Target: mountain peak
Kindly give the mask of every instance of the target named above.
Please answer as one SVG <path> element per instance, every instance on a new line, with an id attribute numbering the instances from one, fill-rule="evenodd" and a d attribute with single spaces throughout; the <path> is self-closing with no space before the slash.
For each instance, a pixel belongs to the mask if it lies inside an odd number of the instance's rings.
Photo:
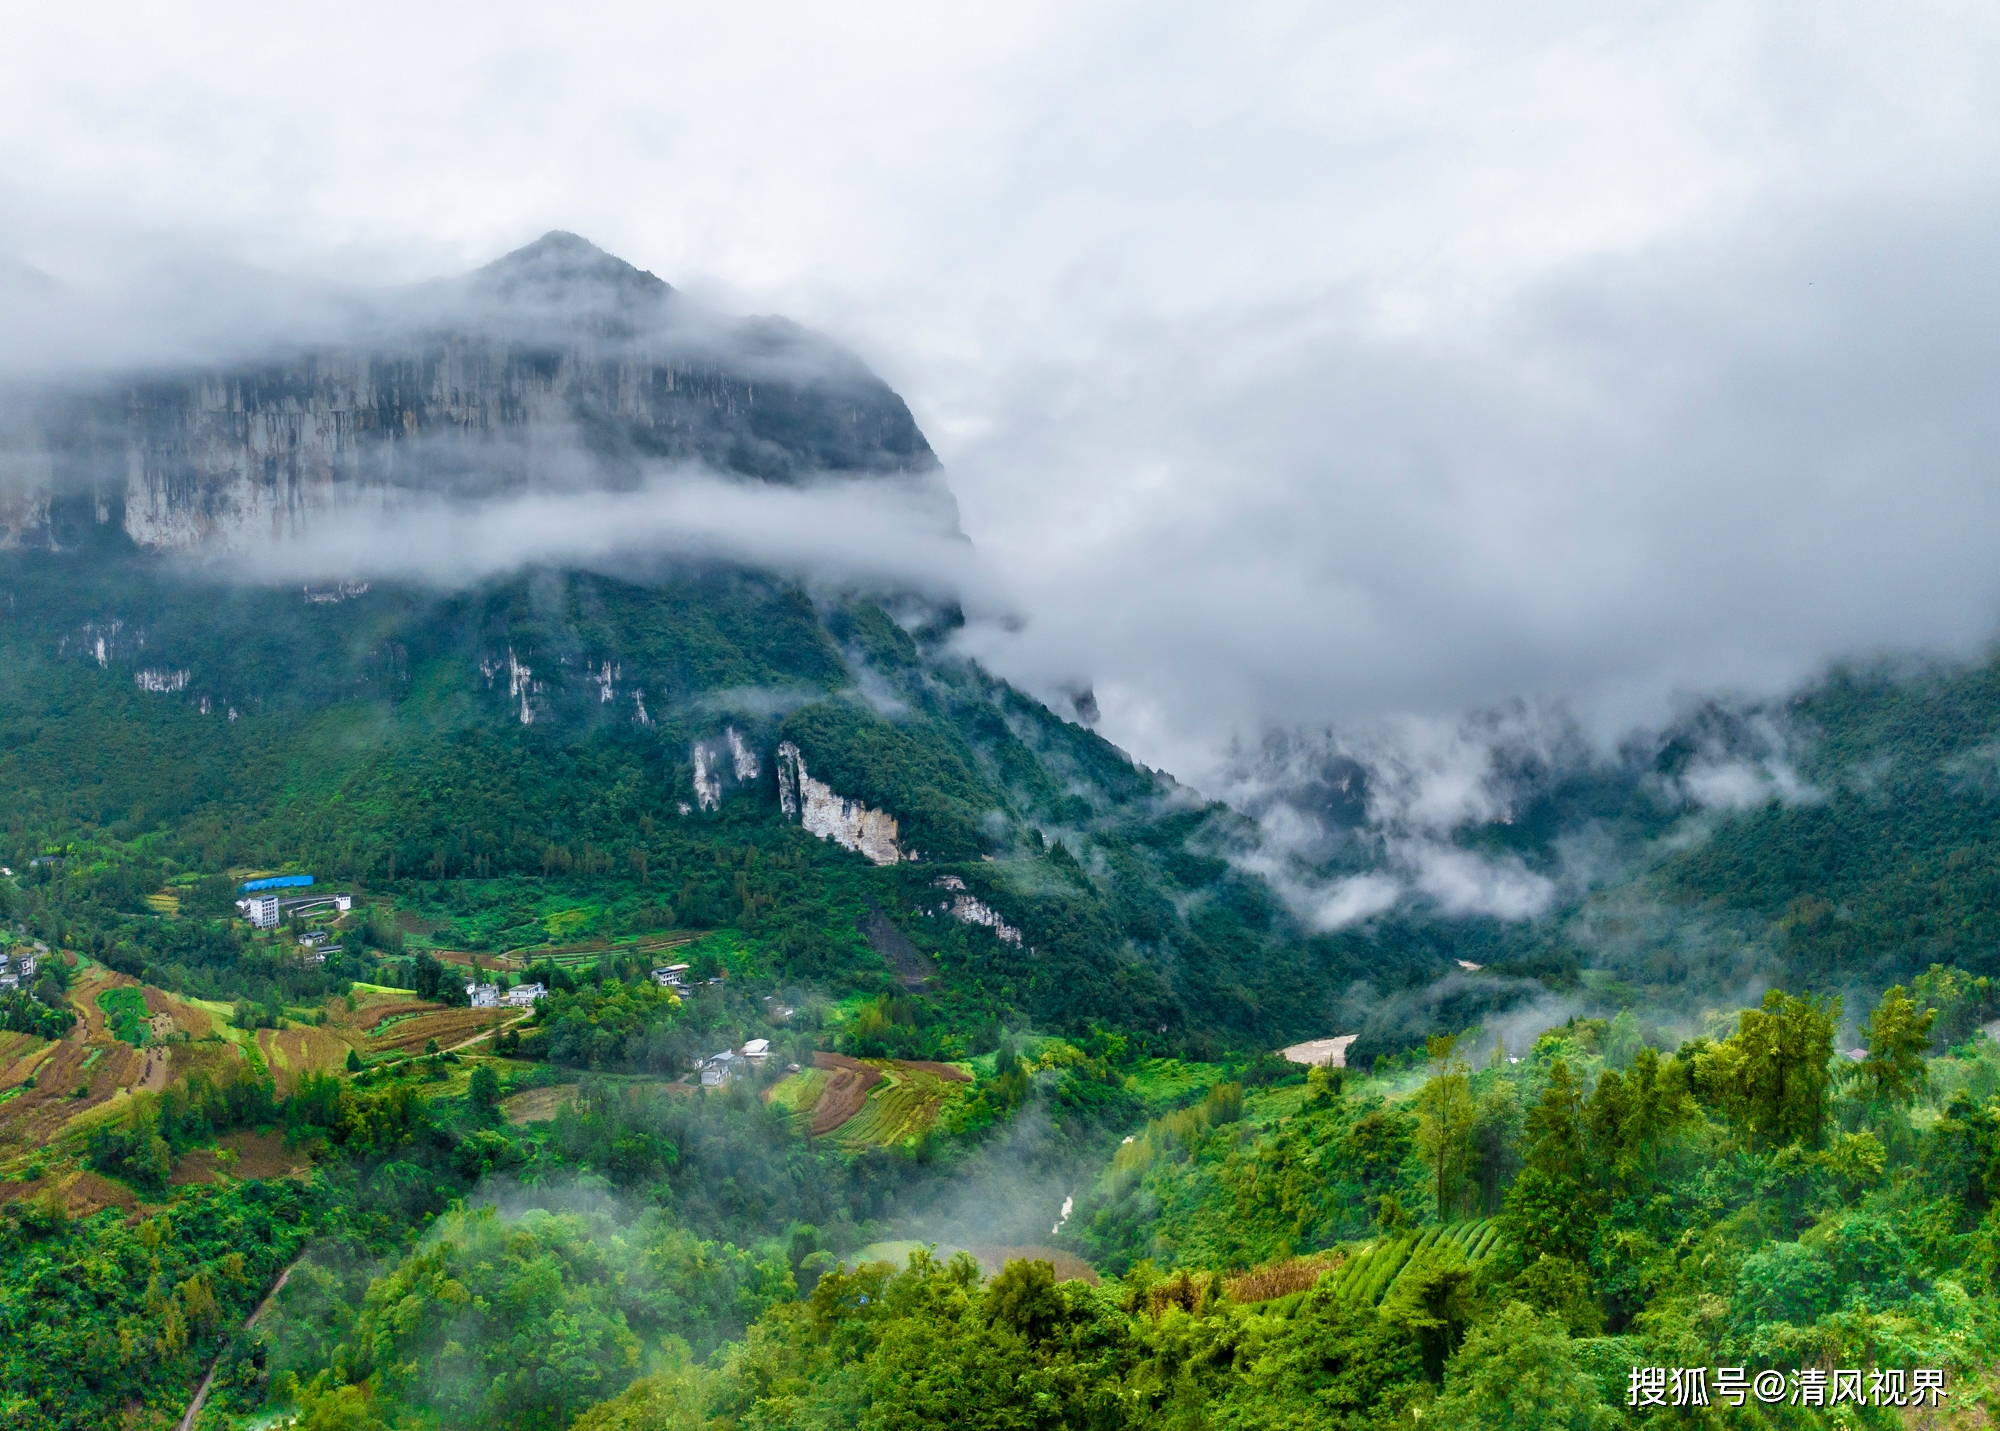
<path id="1" fill-rule="evenodd" d="M 505 297 L 560 288 L 586 287 L 608 289 L 631 295 L 664 296 L 672 292 L 670 286 L 649 271 L 641 270 L 578 235 L 563 230 L 551 230 L 533 242 L 475 271 L 473 277 Z"/>

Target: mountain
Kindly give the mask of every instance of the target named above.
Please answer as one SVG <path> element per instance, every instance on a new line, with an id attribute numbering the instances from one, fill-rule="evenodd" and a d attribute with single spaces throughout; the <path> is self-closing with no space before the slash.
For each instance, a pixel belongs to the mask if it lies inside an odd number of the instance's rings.
<path id="1" fill-rule="evenodd" d="M 1708 701 L 1604 751 L 1557 707 L 1516 703 L 1450 721 L 1273 735 L 1240 753 L 1217 802 L 1148 767 L 965 657 L 962 613 L 937 577 L 816 560 L 810 542 L 579 563 L 531 540 L 467 563 L 449 541 L 598 510 L 654 541 L 697 502 L 734 502 L 741 522 L 805 512 L 829 543 L 856 508 L 902 510 L 964 552 L 941 471 L 901 400 L 848 354 L 790 324 L 704 313 L 653 276 L 560 233 L 461 279 L 342 300 L 343 335 L 10 394 L 0 447 L 0 925 L 0 1420 L 47 1431 L 294 1420 L 311 1428 L 944 1425 L 968 1405 L 1025 1425 L 1400 1425 L 1621 1424 L 1617 1408 L 1675 1366 L 1907 1365 L 1962 1385 L 1992 1364 L 2000 1057 L 1979 1029 L 2000 1010 L 2000 661 L 1839 667 L 1778 701 Z M 312 876 L 317 905 L 255 930 L 236 903 L 250 881 Z M 1273 1050 L 1346 1033 L 1346 1068 L 1303 1069 Z M 385 544 L 437 561 L 368 566 Z"/>
<path id="2" fill-rule="evenodd" d="M 570 234 L 553 233 L 467 277 L 358 302 L 347 341 L 218 366 L 122 372 L 85 387 L 20 394 L 6 436 L 0 548 L 74 547 L 95 527 L 119 528 L 139 548 L 243 547 L 281 536 L 309 538 L 316 518 L 418 492 L 477 498 L 511 491 L 636 483 L 645 464 L 694 464 L 749 480 L 791 484 L 822 475 L 922 476 L 938 465 L 903 401 L 848 352 L 782 319 L 722 319 L 657 280 Z"/>
<path id="3" fill-rule="evenodd" d="M 1356 981 L 1431 977 L 1450 962 L 1430 941 L 1312 933 L 1231 853 L 1252 835 L 1245 823 L 956 654 L 957 606 L 933 594 L 723 561 L 667 559 L 621 575 L 530 565 L 461 589 L 358 579 L 286 587 L 221 576 L 207 559 L 248 548 L 311 547 L 333 518 L 358 514 L 394 529 L 420 500 L 478 510 L 522 493 L 640 492 L 657 464 L 681 464 L 757 491 L 874 489 L 955 523 L 935 458 L 903 401 L 848 353 L 788 322 L 708 314 L 656 279 L 568 234 L 554 234 L 473 274 L 378 300 L 353 342 L 214 368 L 163 369 L 35 395 L 12 430 L 9 549 L 0 559 L 1 838 L 18 866 L 63 872 L 32 897 L 48 927 L 153 982 L 222 996 L 337 981 L 244 963 L 228 941 L 204 946 L 144 896 L 233 870 L 294 865 L 367 887 L 436 927 L 438 943 L 499 951 L 546 938 L 527 911 L 563 891 L 605 931 L 676 925 L 738 928 L 769 973 L 834 989 L 908 987 L 908 947 L 945 964 L 919 976 L 918 1043 L 990 1039 L 1001 1025 L 1112 1026 L 1161 1043 L 1257 1044 L 1329 1031 Z"/>
<path id="4" fill-rule="evenodd" d="M 553 234 L 472 274 L 375 299 L 348 344 L 36 393 L 8 434 L 13 527 L 0 566 L 0 838 L 17 866 L 54 854 L 39 916 L 149 978 L 216 993 L 299 984 L 298 971 L 240 967 L 224 944 L 204 953 L 143 897 L 238 868 L 299 866 L 379 890 L 458 948 L 506 950 L 545 939 L 530 911 L 565 898 L 608 931 L 677 924 L 738 929 L 769 974 L 836 989 L 918 989 L 909 1047 L 992 1038 L 998 1026 L 1110 1027 L 1171 1047 L 1250 1049 L 1348 1031 L 1364 1059 L 1528 1007 L 1697 1006 L 1730 988 L 1771 978 L 1863 994 L 1938 959 L 1981 964 L 1992 844 L 1981 752 L 2000 737 L 1987 667 L 1840 673 L 1782 703 L 1705 706 L 1605 757 L 1557 715 L 1504 711 L 1470 718 L 1445 754 L 1363 742 L 1279 742 L 1247 757 L 1229 806 L 1200 796 L 959 655 L 957 607 L 934 594 L 728 561 L 673 558 L 624 574 L 529 565 L 459 589 L 377 579 L 283 587 L 223 577 L 194 557 L 253 544 L 311 543 L 327 518 L 422 499 L 475 508 L 524 492 L 640 491 L 655 463 L 684 464 L 755 491 L 863 487 L 953 518 L 936 459 L 901 399 L 848 353 L 783 320 L 719 316 L 573 235 Z"/>

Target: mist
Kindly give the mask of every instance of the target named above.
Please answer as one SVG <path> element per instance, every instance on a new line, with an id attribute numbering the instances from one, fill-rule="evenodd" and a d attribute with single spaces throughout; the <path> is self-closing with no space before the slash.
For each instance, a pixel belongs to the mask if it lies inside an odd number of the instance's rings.
<path id="1" fill-rule="evenodd" d="M 803 488 L 756 485 L 693 466 L 648 472 L 633 488 L 568 486 L 461 501 L 407 488 L 371 494 L 373 499 L 315 514 L 278 540 L 188 555 L 185 564 L 235 579 L 268 584 L 386 579 L 458 590 L 530 567 L 561 567 L 641 580 L 673 561 L 737 563 L 781 572 L 809 583 L 918 593 L 997 617 L 1010 609 L 1005 585 L 951 528 L 949 502 L 923 481 L 829 481 Z"/>
<path id="2" fill-rule="evenodd" d="M 1228 785 L 1232 748 L 1276 731 L 1456 718 L 1515 698 L 1563 704 L 1601 750 L 1704 693 L 1770 696 L 1841 656 L 1899 650 L 1976 656 L 2000 619 L 1989 371 L 1997 294 L 1984 260 L 2000 230 L 1992 167 L 2000 125 L 1990 74 L 2000 40 L 1991 16 L 1936 7 L 1887 16 L 1707 4 L 1667 17 L 1546 3 L 1500 16 L 1457 5 L 1299 10 L 1273 2 L 1212 14 L 1029 6 L 953 13 L 695 15 L 606 6 L 581 27 L 520 7 L 413 15 L 124 17 L 117 45 L 88 16 L 47 8 L 24 13 L 4 101 L 17 142 L 0 146 L 0 252 L 78 289 L 220 264 L 296 277 L 298 302 L 192 303 L 121 329 L 118 304 L 15 345 L 17 369 L 234 345 L 277 312 L 307 330 L 355 288 L 413 288 L 470 269 L 554 226 L 579 231 L 715 309 L 783 313 L 840 339 L 906 397 L 944 464 L 973 546 L 1018 596 L 1021 621 L 974 626 L 967 649 L 1045 698 L 1092 687 L 1105 735 L 1206 790 Z M 356 50 L 348 36 L 392 21 L 406 39 L 393 56 Z"/>

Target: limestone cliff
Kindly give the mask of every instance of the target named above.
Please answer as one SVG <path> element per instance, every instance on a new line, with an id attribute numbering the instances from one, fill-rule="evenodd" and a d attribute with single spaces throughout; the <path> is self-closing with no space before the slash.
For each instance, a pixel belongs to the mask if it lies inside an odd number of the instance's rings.
<path id="1" fill-rule="evenodd" d="M 797 818 L 806 831 L 860 853 L 878 865 L 890 865 L 915 855 L 907 855 L 898 842 L 898 823 L 893 816 L 839 796 L 827 784 L 809 775 L 799 748 L 787 740 L 777 748 L 777 774 L 781 809 L 787 818 Z"/>
<path id="2" fill-rule="evenodd" d="M 406 492 L 468 497 L 527 488 L 636 485 L 648 464 L 692 462 L 749 480 L 792 484 L 820 475 L 926 474 L 936 461 L 902 400 L 849 353 L 781 318 L 727 319 L 701 309 L 661 281 L 569 234 L 554 233 L 472 275 L 381 299 L 353 341 L 220 367 L 130 373 L 60 390 L 11 395 L 0 431 L 0 547 L 72 546 L 112 524 L 148 548 L 239 547 L 310 532 L 315 516 L 334 510 L 391 506 Z"/>

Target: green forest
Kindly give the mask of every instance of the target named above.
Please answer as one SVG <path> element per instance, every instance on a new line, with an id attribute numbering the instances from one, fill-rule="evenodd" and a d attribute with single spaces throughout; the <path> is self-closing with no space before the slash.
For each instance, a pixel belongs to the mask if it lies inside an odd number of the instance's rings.
<path id="1" fill-rule="evenodd" d="M 110 550 L 0 558 L 0 948 L 37 972 L 0 996 L 0 1423 L 27 1428 L 173 1427 L 198 1395 L 206 1431 L 850 1427 L 1981 1426 L 2000 1311 L 2000 1062 L 1992 892 L 2000 875 L 2000 665 L 1835 671 L 1782 703 L 1800 795 L 1693 810 L 1674 784 L 1756 713 L 1705 711 L 1595 763 L 1533 781 L 1511 816 L 1458 838 L 1555 879 L 1585 834 L 1611 855 L 1539 917 L 1505 922 L 1405 906 L 1331 932 L 1298 916 L 1243 816 L 1146 767 L 955 653 L 956 611 L 697 566 L 637 581 L 538 571 L 453 594 L 382 587 L 333 602 L 215 582 Z M 807 830 L 778 789 L 780 744 L 843 800 L 893 816 L 905 857 L 884 865 Z M 317 903 L 255 928 L 235 903 L 249 880 L 310 873 Z M 1288 1062 L 1285 1045 L 1353 1033 L 1343 1067 Z"/>

